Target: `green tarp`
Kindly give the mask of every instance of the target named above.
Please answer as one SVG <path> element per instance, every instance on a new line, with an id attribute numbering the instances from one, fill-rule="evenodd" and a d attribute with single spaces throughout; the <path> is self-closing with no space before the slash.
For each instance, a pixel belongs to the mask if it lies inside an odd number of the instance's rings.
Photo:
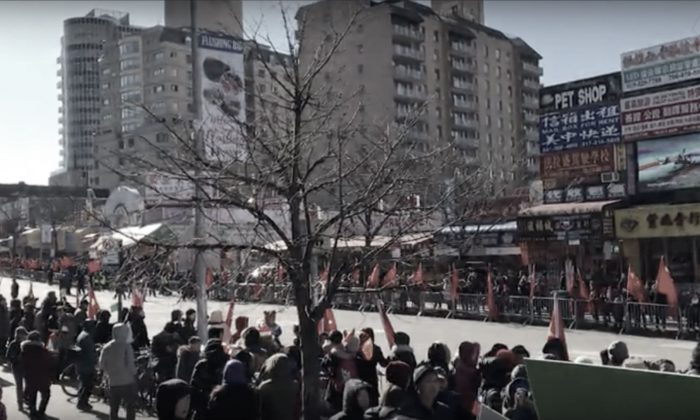
<path id="1" fill-rule="evenodd" d="M 529 380 L 540 420 L 619 420 L 623 419 L 644 420 L 672 420 L 700 420 L 700 404 L 697 399 L 700 395 L 700 377 L 686 375 L 592 365 L 528 359 L 526 362 Z"/>

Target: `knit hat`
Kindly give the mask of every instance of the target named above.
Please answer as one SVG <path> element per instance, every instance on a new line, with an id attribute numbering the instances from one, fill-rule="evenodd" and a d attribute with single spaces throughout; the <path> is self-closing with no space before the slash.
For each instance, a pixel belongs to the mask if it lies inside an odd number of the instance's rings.
<path id="1" fill-rule="evenodd" d="M 223 374 L 223 383 L 229 385 L 239 385 L 247 383 L 246 367 L 244 363 L 236 359 L 232 359 L 227 362 L 224 369 Z"/>
<path id="2" fill-rule="evenodd" d="M 172 379 L 159 384 L 156 395 L 156 408 L 158 419 L 170 420 L 175 418 L 175 410 L 177 402 L 184 397 L 191 393 L 191 387 L 184 381 L 179 379 Z"/>
<path id="3" fill-rule="evenodd" d="M 406 363 L 401 361 L 392 361 L 387 365 L 386 370 L 386 378 L 388 382 L 397 386 L 403 389 L 409 384 L 411 377 L 411 370 L 410 366 Z"/>
<path id="4" fill-rule="evenodd" d="M 629 358 L 629 352 L 627 346 L 624 342 L 620 341 L 615 341 L 609 345 L 608 350 L 611 359 L 618 364 L 621 364 L 625 360 Z"/>
<path id="5" fill-rule="evenodd" d="M 425 363 L 420 363 L 415 369 L 413 373 L 413 384 L 417 387 L 424 378 L 430 374 L 433 374 L 440 377 L 440 371 L 429 364 Z"/>
<path id="6" fill-rule="evenodd" d="M 208 321 L 208 324 L 222 324 L 223 322 L 223 316 L 221 311 L 219 310 L 213 310 Z"/>

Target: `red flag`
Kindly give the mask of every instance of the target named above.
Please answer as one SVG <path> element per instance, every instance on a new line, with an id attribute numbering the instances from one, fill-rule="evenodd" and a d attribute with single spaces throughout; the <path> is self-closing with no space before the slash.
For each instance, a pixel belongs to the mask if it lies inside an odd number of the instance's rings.
<path id="1" fill-rule="evenodd" d="M 487 276 L 487 303 L 488 315 L 490 319 L 496 319 L 498 316 L 498 308 L 495 301 L 494 289 L 493 284 L 493 280 L 491 271 L 489 269 Z"/>
<path id="2" fill-rule="evenodd" d="M 458 291 L 459 281 L 458 272 L 454 264 L 453 263 L 451 272 L 450 295 L 451 299 L 453 302 L 457 300 L 458 296 Z"/>
<path id="3" fill-rule="evenodd" d="M 209 268 L 206 269 L 205 280 L 205 284 L 207 288 L 209 288 L 213 285 L 214 281 L 213 273 L 211 269 Z"/>
<path id="4" fill-rule="evenodd" d="M 552 314 L 551 314 L 548 332 L 548 341 L 555 338 L 560 340 L 564 346 L 565 360 L 568 360 L 568 351 L 566 346 L 565 331 L 565 326 L 560 309 L 559 304 L 559 299 L 555 297 L 553 304 Z"/>
<path id="5" fill-rule="evenodd" d="M 377 306 L 379 313 L 380 318 L 390 350 L 394 346 L 395 342 L 395 332 L 390 320 L 389 319 L 382 302 L 379 299 L 377 302 Z"/>
<path id="6" fill-rule="evenodd" d="M 71 258 L 69 257 L 65 256 L 61 258 L 60 262 L 61 268 L 68 268 L 73 266 L 73 262 Z"/>
<path id="7" fill-rule="evenodd" d="M 331 308 L 328 308 L 324 311 L 322 319 L 319 320 L 318 325 L 318 333 L 329 333 L 337 330 L 337 325 L 334 314 Z"/>
<path id="8" fill-rule="evenodd" d="M 668 305 L 673 308 L 677 307 L 678 300 L 678 296 L 674 281 L 665 262 L 665 258 L 662 256 L 660 261 L 656 280 L 657 292 L 666 295 Z"/>
<path id="9" fill-rule="evenodd" d="M 392 266 L 388 272 L 387 272 L 383 278 L 382 285 L 382 287 L 393 287 L 397 286 L 396 282 L 397 278 L 397 269 L 396 262 L 394 262 Z"/>
<path id="10" fill-rule="evenodd" d="M 566 289 L 569 295 L 573 297 L 573 291 L 575 283 L 575 275 L 573 262 L 568 258 L 565 263 L 565 271 L 566 285 Z"/>
<path id="11" fill-rule="evenodd" d="M 134 286 L 132 286 L 132 295 L 131 293 L 132 304 L 130 304 L 134 307 L 143 308 L 144 298 L 142 292 L 138 290 L 138 288 Z"/>
<path id="12" fill-rule="evenodd" d="M 589 290 L 581 273 L 580 270 L 577 270 L 577 276 L 579 291 L 579 295 L 581 299 L 588 301 L 590 298 Z"/>
<path id="13" fill-rule="evenodd" d="M 328 282 L 329 276 L 329 267 L 327 264 L 325 267 L 319 275 L 319 281 L 324 284 Z"/>
<path id="14" fill-rule="evenodd" d="M 27 296 L 31 298 L 32 299 L 34 299 L 33 284 L 33 283 L 30 279 L 30 282 L 29 291 Z"/>
<path id="15" fill-rule="evenodd" d="M 88 273 L 92 274 L 101 270 L 101 264 L 99 260 L 90 260 L 87 265 L 87 267 Z"/>
<path id="16" fill-rule="evenodd" d="M 373 289 L 378 287 L 380 282 L 379 275 L 379 266 L 380 265 L 376 264 L 375 265 L 369 277 L 368 276 L 367 287 L 369 289 Z"/>
<path id="17" fill-rule="evenodd" d="M 629 295 L 633 296 L 638 302 L 647 302 L 646 292 L 640 278 L 636 274 L 632 268 L 630 264 L 628 267 L 627 284 L 626 288 Z"/>
<path id="18" fill-rule="evenodd" d="M 536 268 L 535 264 L 531 264 L 530 266 L 529 264 L 529 277 L 530 289 L 529 293 L 530 301 L 532 302 L 534 298 L 536 286 Z"/>
<path id="19" fill-rule="evenodd" d="M 423 285 L 424 283 L 422 265 L 422 263 L 419 263 L 415 271 L 412 279 L 414 285 Z"/>
<path id="20" fill-rule="evenodd" d="M 360 282 L 360 269 L 359 265 L 355 265 L 351 274 L 352 284 L 354 285 L 358 285 Z"/>
<path id="21" fill-rule="evenodd" d="M 278 262 L 276 276 L 276 281 L 280 283 L 283 282 L 286 274 L 286 270 L 285 270 L 283 265 L 282 264 Z"/>
<path id="22" fill-rule="evenodd" d="M 89 299 L 88 312 L 88 319 L 95 319 L 100 309 L 100 307 L 97 301 L 93 288 L 88 284 L 88 295 Z"/>

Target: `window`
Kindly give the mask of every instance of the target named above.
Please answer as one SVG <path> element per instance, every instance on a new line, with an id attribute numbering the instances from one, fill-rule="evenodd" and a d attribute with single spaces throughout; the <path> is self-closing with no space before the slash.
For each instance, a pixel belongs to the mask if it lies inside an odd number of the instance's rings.
<path id="1" fill-rule="evenodd" d="M 171 51 L 169 56 L 172 58 L 177 57 L 177 52 L 175 51 Z"/>
<path id="2" fill-rule="evenodd" d="M 106 90 L 110 88 L 110 83 L 108 82 L 104 82 L 106 83 L 102 83 L 101 88 Z"/>
<path id="3" fill-rule="evenodd" d="M 192 58 L 190 54 L 186 55 L 186 62 L 187 64 L 191 64 L 192 62 Z"/>
<path id="4" fill-rule="evenodd" d="M 140 103 L 142 100 L 141 92 L 139 91 L 131 91 L 129 92 L 123 92 L 121 95 L 121 101 L 125 103 Z"/>
<path id="5" fill-rule="evenodd" d="M 259 84 L 258 87 L 258 92 L 261 93 L 265 93 L 266 91 L 266 85 L 262 84 Z"/>
<path id="6" fill-rule="evenodd" d="M 434 42 L 438 42 L 439 40 L 439 33 L 436 29 L 433 33 L 433 38 Z"/>
<path id="7" fill-rule="evenodd" d="M 173 77 L 177 77 L 177 75 L 178 73 L 176 68 L 170 68 L 169 71 L 169 76 Z"/>
<path id="8" fill-rule="evenodd" d="M 503 103 L 500 99 L 498 102 L 498 109 L 499 111 L 503 111 Z"/>
<path id="9" fill-rule="evenodd" d="M 165 73 L 165 69 L 163 68 L 158 68 L 153 71 L 153 76 L 161 76 Z"/>
<path id="10" fill-rule="evenodd" d="M 510 80 L 512 79 L 512 74 L 510 70 L 507 70 L 506 75 L 507 79 Z"/>
<path id="11" fill-rule="evenodd" d="M 159 143 L 163 143 L 168 142 L 169 138 L 169 134 L 167 133 L 162 133 L 162 132 L 156 134 L 156 142 Z"/>
<path id="12" fill-rule="evenodd" d="M 497 66 L 496 71 L 496 76 L 500 78 L 502 74 L 502 70 L 500 66 Z"/>
<path id="13" fill-rule="evenodd" d="M 160 51 L 153 54 L 154 61 L 155 60 L 159 60 L 164 58 L 164 52 Z"/>
<path id="14" fill-rule="evenodd" d="M 141 83 L 141 78 L 140 74 L 133 74 L 129 75 L 121 76 L 120 84 L 122 88 L 124 87 L 133 86 L 138 84 Z"/>
<path id="15" fill-rule="evenodd" d="M 488 46 L 486 45 L 484 45 L 483 52 L 484 57 L 488 57 Z"/>
<path id="16" fill-rule="evenodd" d="M 120 70 L 123 71 L 139 68 L 140 66 L 140 60 L 137 58 L 128 58 L 130 59 L 125 59 L 120 61 Z"/>
<path id="17" fill-rule="evenodd" d="M 187 95 L 188 97 L 192 97 L 192 91 L 193 93 L 192 87 L 187 87 Z"/>
<path id="18" fill-rule="evenodd" d="M 440 73 L 439 69 L 436 69 L 434 70 L 435 74 L 435 78 L 438 82 L 440 79 Z"/>
<path id="19" fill-rule="evenodd" d="M 153 93 L 156 93 L 163 92 L 165 88 L 164 89 L 164 85 L 160 84 L 153 87 Z"/>
<path id="20" fill-rule="evenodd" d="M 265 78 L 265 69 L 258 69 L 257 74 L 258 77 L 261 78 Z"/>
<path id="21" fill-rule="evenodd" d="M 123 140 L 119 140 L 118 143 L 118 148 L 119 150 L 123 150 L 124 148 L 124 142 Z"/>
<path id="22" fill-rule="evenodd" d="M 109 75 L 110 71 L 110 69 L 108 68 L 106 68 L 102 70 L 102 75 Z"/>
<path id="23" fill-rule="evenodd" d="M 177 113 L 179 110 L 179 106 L 177 102 L 170 102 L 169 105 L 170 112 Z"/>
<path id="24" fill-rule="evenodd" d="M 102 104 L 104 105 L 108 105 L 110 104 L 110 100 L 108 98 L 104 98 L 106 99 L 103 99 Z"/>
<path id="25" fill-rule="evenodd" d="M 133 147 L 135 142 L 134 143 L 134 138 L 129 138 L 127 142 L 128 143 L 128 147 Z"/>
<path id="26" fill-rule="evenodd" d="M 499 95 L 501 94 L 501 89 L 502 91 L 500 83 L 497 83 L 496 86 L 496 94 Z"/>
<path id="27" fill-rule="evenodd" d="M 495 49 L 494 54 L 496 60 L 500 60 L 501 54 L 501 53 L 500 49 L 496 48 L 498 49 Z"/>
<path id="28" fill-rule="evenodd" d="M 491 102 L 490 98 L 487 98 L 486 107 L 486 109 L 490 109 L 491 107 Z"/>
<path id="29" fill-rule="evenodd" d="M 489 74 L 489 66 L 486 62 L 483 66 L 484 74 Z"/>
<path id="30" fill-rule="evenodd" d="M 357 70 L 358 74 L 363 74 L 364 67 L 363 64 L 358 64 L 357 66 Z"/>
<path id="31" fill-rule="evenodd" d="M 499 129 L 503 127 L 503 120 L 504 119 L 500 118 L 499 117 L 497 125 Z"/>
<path id="32" fill-rule="evenodd" d="M 136 40 L 132 40 L 134 41 L 127 41 L 120 44 L 119 50 L 121 55 L 129 54 L 134 53 L 138 53 L 140 50 L 139 46 L 139 42 Z"/>

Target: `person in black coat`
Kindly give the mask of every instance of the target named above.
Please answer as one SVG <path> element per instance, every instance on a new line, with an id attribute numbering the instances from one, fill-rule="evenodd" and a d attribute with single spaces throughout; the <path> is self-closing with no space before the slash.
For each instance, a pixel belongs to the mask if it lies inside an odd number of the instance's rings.
<path id="1" fill-rule="evenodd" d="M 330 420 L 363 420 L 365 411 L 370 407 L 369 386 L 367 383 L 357 379 L 350 379 L 345 384 L 343 392 L 343 410 L 331 417 Z"/>
<path id="2" fill-rule="evenodd" d="M 359 379 L 369 384 L 371 388 L 368 390 L 370 398 L 370 407 L 376 407 L 379 401 L 379 393 L 377 369 L 377 365 L 384 367 L 389 363 L 384 356 L 380 347 L 375 344 L 374 332 L 372 328 L 363 328 L 360 333 L 360 339 L 362 351 L 358 352 L 356 363 L 358 375 Z M 371 354 L 366 354 L 365 347 L 369 346 L 371 342 Z"/>
<path id="3" fill-rule="evenodd" d="M 247 376 L 246 367 L 241 361 L 234 359 L 227 362 L 223 372 L 223 384 L 216 387 L 212 393 L 208 403 L 207 416 L 207 420 L 258 420 L 260 415 L 257 395 L 255 390 L 250 386 Z"/>
<path id="4" fill-rule="evenodd" d="M 9 314 L 10 326 L 10 337 L 14 336 L 16 328 L 20 326 L 21 324 L 24 313 L 23 312 L 21 301 L 17 299 L 12 299 L 10 302 Z"/>
<path id="5" fill-rule="evenodd" d="M 200 338 L 196 336 L 189 337 L 188 345 L 182 346 L 178 349 L 178 357 L 176 369 L 176 378 L 189 382 L 192 376 L 195 366 L 200 359 L 201 342 Z"/>
<path id="6" fill-rule="evenodd" d="M 21 343 L 27 339 L 28 331 L 22 327 L 17 327 L 14 332 L 14 339 L 9 344 L 5 356 L 10 364 L 15 383 L 18 408 L 22 412 L 24 408 L 24 373 L 20 356 L 21 350 Z"/>
<path id="7" fill-rule="evenodd" d="M 397 420 L 405 420 L 409 419 L 418 420 L 453 420 L 454 416 L 452 412 L 448 407 L 437 400 L 441 386 L 441 370 L 433 367 L 430 364 L 424 363 L 417 366 L 413 374 L 413 393 L 408 397 L 406 402 L 399 408 L 398 413 Z"/>
<path id="8" fill-rule="evenodd" d="M 6 301 L 4 296 L 0 295 L 0 357 L 4 357 L 7 348 L 7 344 L 10 337 L 10 323 L 9 312 Z"/>
<path id="9" fill-rule="evenodd" d="M 195 366 L 190 383 L 193 389 L 192 404 L 197 412 L 196 420 L 206 420 L 206 408 L 208 404 L 209 397 L 215 386 L 222 383 L 223 373 L 225 365 L 229 358 L 224 351 L 221 340 L 211 339 L 207 343 L 204 353 L 204 358 L 198 362 Z"/>
<path id="10" fill-rule="evenodd" d="M 127 317 L 127 320 L 131 328 L 133 341 L 132 346 L 136 352 L 143 347 L 149 347 L 150 343 L 147 328 L 144 322 L 144 318 L 143 309 L 139 307 L 132 307 Z"/>
<path id="11" fill-rule="evenodd" d="M 94 340 L 96 344 L 105 344 L 112 340 L 112 332 L 113 324 L 110 323 L 111 314 L 108 310 L 104 310 L 99 312 L 97 322 L 95 328 L 95 336 Z"/>

